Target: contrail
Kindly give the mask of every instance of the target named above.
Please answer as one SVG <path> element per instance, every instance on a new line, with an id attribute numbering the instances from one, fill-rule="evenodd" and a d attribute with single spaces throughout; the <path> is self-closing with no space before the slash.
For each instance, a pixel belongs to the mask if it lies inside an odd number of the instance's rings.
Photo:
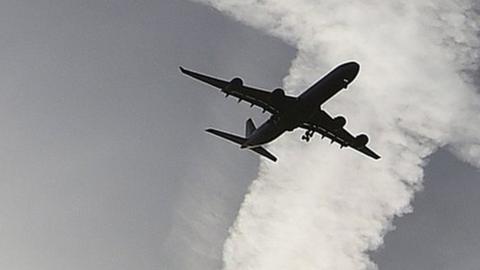
<path id="1" fill-rule="evenodd" d="M 357 60 L 362 66 L 359 76 L 349 89 L 342 92 L 324 106 L 333 114 L 342 114 L 348 118 L 347 128 L 354 133 L 365 132 L 370 135 L 372 147 L 384 156 L 378 163 L 349 150 L 340 150 L 317 137 L 309 144 L 301 143 L 299 132 L 287 134 L 271 145 L 279 158 L 278 165 L 262 161 L 258 177 L 252 184 L 225 244 L 223 257 L 225 270 L 279 270 L 283 269 L 322 270 L 356 270 L 377 268 L 366 254 L 382 245 L 384 234 L 392 228 L 392 219 L 412 210 L 410 204 L 415 191 L 421 189 L 425 159 L 440 147 L 447 147 L 460 158 L 480 167 L 480 99 L 473 82 L 472 75 L 478 65 L 480 44 L 478 33 L 480 19 L 472 1 L 415 1 L 411 1 L 263 0 L 201 0 L 240 21 L 280 38 L 299 50 L 283 85 L 290 94 L 297 94 L 337 64 L 350 60 Z"/>

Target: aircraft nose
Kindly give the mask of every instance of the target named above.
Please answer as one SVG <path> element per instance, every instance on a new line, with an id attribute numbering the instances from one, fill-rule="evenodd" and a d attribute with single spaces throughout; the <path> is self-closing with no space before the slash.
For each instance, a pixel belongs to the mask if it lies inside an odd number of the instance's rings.
<path id="1" fill-rule="evenodd" d="M 360 66 L 358 63 L 354 62 L 350 62 L 346 64 L 346 69 L 350 72 L 348 73 L 357 74 L 359 72 Z"/>
<path id="2" fill-rule="evenodd" d="M 360 65 L 358 63 L 354 62 L 347 62 L 349 63 L 345 63 L 343 67 L 345 71 L 345 75 L 349 82 L 353 81 L 353 80 L 357 75 L 358 74 L 360 69 Z"/>

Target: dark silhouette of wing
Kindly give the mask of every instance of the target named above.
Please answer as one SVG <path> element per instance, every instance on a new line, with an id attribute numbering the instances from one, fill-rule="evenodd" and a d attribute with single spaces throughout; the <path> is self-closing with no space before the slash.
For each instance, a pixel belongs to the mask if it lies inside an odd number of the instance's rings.
<path id="1" fill-rule="evenodd" d="M 257 106 L 273 114 L 278 114 L 281 110 L 283 106 L 287 106 L 296 101 L 295 97 L 288 96 L 284 95 L 279 98 L 275 99 L 272 93 L 268 91 L 254 88 L 248 86 L 244 86 L 240 78 L 233 79 L 232 81 L 227 81 L 189 70 L 180 67 L 181 72 L 187 75 L 217 88 L 218 88 L 228 96 L 230 95 L 238 98 L 239 102 L 244 101 L 248 102 L 253 106 Z"/>
<path id="2" fill-rule="evenodd" d="M 334 120 L 329 114 L 322 110 L 316 114 L 309 120 L 304 122 L 301 127 L 305 129 L 314 131 L 318 133 L 323 137 L 329 138 L 333 142 L 339 143 L 341 147 L 350 147 L 374 159 L 378 159 L 381 157 L 365 145 L 359 144 L 356 137 L 354 136 L 342 127 L 335 127 Z"/>

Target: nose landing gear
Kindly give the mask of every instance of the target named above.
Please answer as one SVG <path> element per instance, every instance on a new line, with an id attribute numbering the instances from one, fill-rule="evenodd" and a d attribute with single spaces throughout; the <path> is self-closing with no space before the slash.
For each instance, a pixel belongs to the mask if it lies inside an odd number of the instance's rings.
<path id="1" fill-rule="evenodd" d="M 309 142 L 309 141 L 314 134 L 314 131 L 312 130 L 307 130 L 303 136 L 302 135 L 301 139 L 307 141 L 305 142 Z"/>

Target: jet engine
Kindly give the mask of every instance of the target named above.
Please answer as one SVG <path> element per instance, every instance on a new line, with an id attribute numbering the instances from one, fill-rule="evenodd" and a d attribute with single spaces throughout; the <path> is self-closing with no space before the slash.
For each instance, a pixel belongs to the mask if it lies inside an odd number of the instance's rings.
<path id="1" fill-rule="evenodd" d="M 233 78 L 228 85 L 224 89 L 227 93 L 239 88 L 243 86 L 243 80 L 241 78 L 235 77 L 237 78 Z"/>
<path id="2" fill-rule="evenodd" d="M 369 140 L 368 136 L 364 134 L 363 134 L 356 136 L 354 142 L 355 146 L 359 147 L 360 148 L 365 147 Z"/>
<path id="3" fill-rule="evenodd" d="M 272 101 L 275 103 L 281 102 L 285 96 L 285 91 L 283 89 L 279 88 L 273 90 L 272 95 Z"/>
<path id="4" fill-rule="evenodd" d="M 276 89 L 272 92 L 274 96 L 281 97 L 285 96 L 285 91 L 283 89 L 279 88 Z"/>
<path id="5" fill-rule="evenodd" d="M 345 117 L 341 116 L 338 116 L 333 119 L 332 126 L 334 130 L 338 130 L 342 128 L 346 125 L 346 121 Z"/>

